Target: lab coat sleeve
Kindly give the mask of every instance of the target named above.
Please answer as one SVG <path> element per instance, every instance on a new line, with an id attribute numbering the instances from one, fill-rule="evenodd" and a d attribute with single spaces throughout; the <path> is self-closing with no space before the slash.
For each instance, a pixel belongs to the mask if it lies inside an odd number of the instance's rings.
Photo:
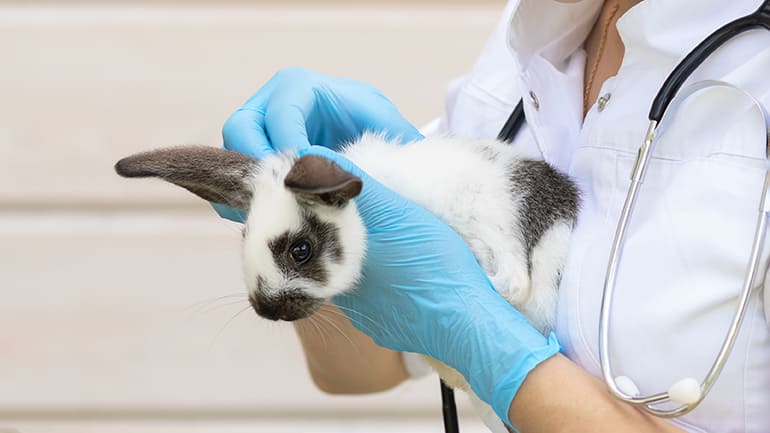
<path id="1" fill-rule="evenodd" d="M 431 370 L 429 366 L 422 356 L 418 354 L 409 352 L 402 352 L 402 358 L 404 366 L 411 378 L 417 378 L 426 376 Z"/>

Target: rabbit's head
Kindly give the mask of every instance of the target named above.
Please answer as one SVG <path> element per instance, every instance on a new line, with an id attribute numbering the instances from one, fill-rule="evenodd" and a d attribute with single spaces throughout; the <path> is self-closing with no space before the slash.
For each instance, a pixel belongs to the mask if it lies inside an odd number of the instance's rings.
<path id="1" fill-rule="evenodd" d="M 295 320 L 309 316 L 330 298 L 350 289 L 359 277 L 365 252 L 366 232 L 352 199 L 361 192 L 362 180 L 344 171 L 327 159 L 310 155 L 299 158 L 283 155 L 275 155 L 259 160 L 234 152 L 202 146 L 182 146 L 137 154 L 120 160 L 114 168 L 123 177 L 158 177 L 182 187 L 208 201 L 223 204 L 249 213 L 243 231 L 243 261 L 245 278 L 251 304 L 259 315 L 272 320 Z"/>

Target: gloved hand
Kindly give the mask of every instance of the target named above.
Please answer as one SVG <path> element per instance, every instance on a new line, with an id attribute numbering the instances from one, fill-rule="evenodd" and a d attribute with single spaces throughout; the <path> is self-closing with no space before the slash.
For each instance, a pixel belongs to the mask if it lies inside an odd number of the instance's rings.
<path id="1" fill-rule="evenodd" d="M 271 153 L 304 148 L 311 144 L 336 149 L 341 145 L 356 139 L 365 131 L 382 132 L 390 139 L 406 143 L 424 138 L 399 112 L 395 105 L 377 89 L 365 83 L 327 75 L 301 68 L 288 68 L 278 72 L 241 107 L 232 114 L 225 124 L 222 133 L 225 148 L 259 158 Z M 221 216 L 236 221 L 244 221 L 244 215 L 240 212 L 221 205 L 214 205 Z"/>
<path id="2" fill-rule="evenodd" d="M 315 146 L 300 151 L 300 155 L 313 154 L 327 158 L 363 180 L 363 191 L 355 200 L 368 232 L 367 257 L 365 261 L 362 280 L 356 290 L 333 299 L 357 328 L 369 335 L 377 344 L 394 350 L 421 353 L 434 358 L 458 370 L 480 398 L 491 405 L 502 420 L 508 422 L 508 412 L 512 399 L 531 369 L 560 350 L 555 335 L 545 338 L 529 324 L 526 318 L 497 293 L 470 250 L 458 234 L 428 211 L 384 187 L 342 156 L 327 149 Z"/>

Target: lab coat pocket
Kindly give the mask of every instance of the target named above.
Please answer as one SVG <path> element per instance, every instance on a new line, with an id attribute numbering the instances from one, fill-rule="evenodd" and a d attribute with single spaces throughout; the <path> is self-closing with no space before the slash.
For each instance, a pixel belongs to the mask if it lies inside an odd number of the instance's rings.
<path id="1" fill-rule="evenodd" d="M 669 219 L 673 230 L 672 239 L 689 240 L 701 239 L 709 235 L 716 238 L 725 237 L 721 250 L 730 258 L 737 259 L 739 249 L 733 254 L 729 252 L 731 245 L 742 249 L 746 264 L 755 232 L 765 177 L 768 167 L 768 131 L 764 109 L 748 92 L 724 83 L 716 82 L 694 93 L 680 104 L 672 102 L 673 113 L 663 120 L 658 128 L 653 157 L 643 188 L 649 188 L 647 199 L 640 197 L 640 201 L 649 200 L 651 210 L 667 201 L 673 204 L 669 209 Z M 761 287 L 767 268 L 767 246 L 763 250 L 754 284 Z M 742 270 L 729 271 L 737 276 L 747 272 L 745 264 Z M 696 227 L 703 235 L 687 232 Z M 679 248 L 686 243 L 674 242 Z"/>

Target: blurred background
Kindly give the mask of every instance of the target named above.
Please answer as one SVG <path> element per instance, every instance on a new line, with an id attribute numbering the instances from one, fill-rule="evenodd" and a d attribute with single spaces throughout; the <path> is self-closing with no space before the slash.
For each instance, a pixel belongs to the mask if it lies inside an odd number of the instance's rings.
<path id="1" fill-rule="evenodd" d="M 286 66 L 303 66 L 372 83 L 392 99 L 410 121 L 420 126 L 441 114 L 446 83 L 470 68 L 503 7 L 503 0 L 231 1 L 195 0 L 118 2 L 108 1 L 0 2 L 0 433 L 67 432 L 442 432 L 437 380 L 433 377 L 409 383 L 385 394 L 352 397 L 330 396 L 317 391 L 307 374 L 301 350 L 290 325 L 269 323 L 242 309 L 246 306 L 241 276 L 238 225 L 219 219 L 209 206 L 162 182 L 123 180 L 111 168 L 118 158 L 141 150 L 177 144 L 221 145 L 220 129 L 228 115 L 276 71 Z M 483 431 L 461 396 L 464 432 Z"/>

